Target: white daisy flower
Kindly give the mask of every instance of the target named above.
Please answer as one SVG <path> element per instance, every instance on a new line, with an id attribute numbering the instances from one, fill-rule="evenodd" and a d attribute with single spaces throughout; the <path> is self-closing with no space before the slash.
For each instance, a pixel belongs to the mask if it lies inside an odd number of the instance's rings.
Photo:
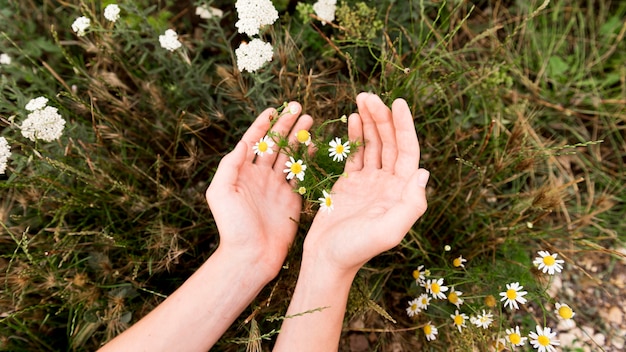
<path id="1" fill-rule="evenodd" d="M 566 304 L 556 303 L 555 308 L 555 313 L 559 319 L 560 320 L 564 321 L 566 326 L 569 328 L 576 326 L 572 318 L 575 316 L 575 312 L 573 311 L 571 307 Z"/>
<path id="2" fill-rule="evenodd" d="M 104 18 L 112 22 L 116 22 L 119 19 L 120 15 L 120 9 L 118 5 L 116 4 L 110 4 L 105 7 L 104 12 Z"/>
<path id="3" fill-rule="evenodd" d="M 7 141 L 5 137 L 0 137 L 0 174 L 4 174 L 6 171 L 7 164 L 9 159 L 11 155 L 11 151 L 10 153 L 11 148 Z"/>
<path id="4" fill-rule="evenodd" d="M 303 164 L 302 160 L 295 161 L 294 157 L 290 157 L 290 160 L 285 163 L 286 168 L 282 171 L 289 174 L 286 176 L 287 180 L 291 180 L 295 177 L 302 182 L 304 180 L 305 172 L 307 166 Z"/>
<path id="5" fill-rule="evenodd" d="M 478 327 L 483 327 L 481 328 L 486 329 L 492 324 L 493 320 L 493 316 L 491 312 L 487 312 L 484 310 L 482 310 L 482 314 L 478 314 L 475 318 L 474 316 L 470 317 L 470 322 L 477 326 Z"/>
<path id="6" fill-rule="evenodd" d="M 301 187 L 298 188 L 297 192 L 301 195 L 307 194 L 306 193 L 307 191 L 306 187 L 301 186 Z"/>
<path id="7" fill-rule="evenodd" d="M 427 340 L 430 341 L 435 340 L 438 333 L 438 329 L 429 321 L 423 328 L 423 331 L 425 335 Z"/>
<path id="8" fill-rule="evenodd" d="M 273 48 L 271 44 L 263 41 L 260 39 L 256 38 L 247 43 L 243 41 L 235 51 L 237 62 L 237 66 L 241 72 L 245 71 L 254 72 L 261 68 L 266 63 L 271 61 L 273 57 Z"/>
<path id="9" fill-rule="evenodd" d="M 26 104 L 25 109 L 29 111 L 34 111 L 42 109 L 46 107 L 48 100 L 48 99 L 42 96 L 32 99 Z"/>
<path id="10" fill-rule="evenodd" d="M 460 333 L 462 329 L 466 327 L 465 322 L 469 319 L 467 315 L 463 313 L 459 313 L 459 311 L 455 309 L 455 313 L 449 316 L 452 318 L 453 322 L 453 326 L 457 328 Z"/>
<path id="11" fill-rule="evenodd" d="M 332 22 L 335 20 L 336 4 L 336 0 L 318 0 L 313 6 L 314 12 L 315 10 L 316 15 L 322 19 L 322 24 L 324 25 L 328 22 Z"/>
<path id="12" fill-rule="evenodd" d="M 2 53 L 1 55 L 0 53 L 0 64 L 3 65 L 10 65 L 12 61 L 11 57 L 7 54 L 6 53 Z"/>
<path id="13" fill-rule="evenodd" d="M 447 296 L 448 301 L 453 304 L 458 308 L 463 304 L 464 300 L 459 297 L 463 294 L 463 292 L 455 290 L 452 286 L 451 289 Z"/>
<path id="14" fill-rule="evenodd" d="M 332 198 L 330 194 L 324 190 L 323 191 L 323 197 L 317 199 L 320 203 L 320 210 L 329 212 L 333 210 L 334 210 L 334 203 Z"/>
<path id="15" fill-rule="evenodd" d="M 534 265 L 538 266 L 538 269 L 553 276 L 556 271 L 560 273 L 563 268 L 562 264 L 564 263 L 564 260 L 557 259 L 557 253 L 552 254 L 546 251 L 538 251 L 539 257 L 536 257 L 533 262 Z"/>
<path id="16" fill-rule="evenodd" d="M 429 280 L 427 280 L 425 288 L 434 298 L 441 299 L 446 299 L 446 295 L 442 292 L 444 292 L 448 291 L 448 287 L 443 285 L 444 281 L 443 277 L 436 280 L 435 279 Z"/>
<path id="17" fill-rule="evenodd" d="M 559 340 L 555 339 L 556 333 L 551 331 L 550 327 L 541 328 L 540 326 L 536 326 L 536 332 L 530 332 L 529 336 L 530 342 L 535 349 L 539 352 L 556 352 L 556 348 L 554 346 L 560 345 Z"/>
<path id="18" fill-rule="evenodd" d="M 164 34 L 159 36 L 159 40 L 161 47 L 172 52 L 182 47 L 182 43 L 179 41 L 177 32 L 172 29 L 167 29 Z"/>
<path id="19" fill-rule="evenodd" d="M 54 107 L 46 106 L 48 107 L 31 112 L 23 122 L 20 128 L 23 136 L 33 141 L 40 139 L 49 142 L 60 138 L 66 122 Z"/>
<path id="20" fill-rule="evenodd" d="M 453 260 L 453 266 L 456 267 L 465 267 L 463 263 L 467 262 L 467 259 L 463 258 L 462 255 Z"/>
<path id="21" fill-rule="evenodd" d="M 330 141 L 329 144 L 331 148 L 328 149 L 329 153 L 329 157 L 333 157 L 333 160 L 340 162 L 344 160 L 350 152 L 349 140 L 342 144 L 340 138 L 336 137 L 335 139 Z"/>
<path id="22" fill-rule="evenodd" d="M 424 265 L 419 265 L 416 270 L 413 271 L 412 275 L 415 280 L 416 280 L 416 284 L 421 286 L 425 283 L 425 279 L 427 275 L 428 270 L 424 269 Z"/>
<path id="23" fill-rule="evenodd" d="M 253 146 L 253 150 L 255 154 L 262 157 L 263 156 L 267 153 L 268 154 L 273 154 L 273 149 L 272 149 L 275 144 L 273 140 L 268 136 L 267 135 L 263 137 Z"/>
<path id="24" fill-rule="evenodd" d="M 408 302 L 408 308 L 406 308 L 407 315 L 410 317 L 414 317 L 415 315 L 419 314 L 421 310 L 418 305 L 418 300 L 417 298 Z"/>
<path id="25" fill-rule="evenodd" d="M 519 309 L 518 302 L 524 305 L 527 301 L 523 296 L 527 294 L 526 290 L 525 292 L 520 290 L 523 289 L 523 286 L 520 286 L 519 282 L 515 282 L 506 285 L 507 289 L 505 292 L 501 292 L 499 293 L 502 297 L 501 301 L 505 301 L 504 306 L 505 307 L 509 306 L 510 309 Z"/>
<path id="26" fill-rule="evenodd" d="M 305 146 L 309 146 L 311 142 L 311 136 L 310 132 L 304 129 L 302 129 L 295 133 L 295 135 L 299 143 L 305 144 Z"/>
<path id="27" fill-rule="evenodd" d="M 427 294 L 424 293 L 419 296 L 418 296 L 417 300 L 418 308 L 421 310 L 427 310 L 430 303 L 431 299 Z"/>
<path id="28" fill-rule="evenodd" d="M 506 336 L 505 337 L 506 341 L 512 345 L 513 346 L 522 346 L 526 343 L 527 337 L 522 337 L 519 328 L 519 326 L 517 326 L 513 329 L 506 329 L 505 332 Z"/>
<path id="29" fill-rule="evenodd" d="M 78 36 L 83 36 L 85 35 L 85 31 L 90 27 L 90 19 L 84 16 L 81 16 L 76 19 L 71 26 L 72 30 L 77 33 Z"/>

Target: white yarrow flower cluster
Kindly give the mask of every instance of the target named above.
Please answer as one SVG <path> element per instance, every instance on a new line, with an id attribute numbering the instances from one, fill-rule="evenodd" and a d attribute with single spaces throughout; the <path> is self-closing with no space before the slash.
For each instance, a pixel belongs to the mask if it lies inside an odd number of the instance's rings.
<path id="1" fill-rule="evenodd" d="M 177 32 L 171 29 L 169 29 L 165 31 L 164 35 L 159 35 L 159 40 L 161 47 L 172 52 L 178 49 L 182 46 L 182 43 L 178 40 L 178 36 Z"/>
<path id="2" fill-rule="evenodd" d="M 201 6 L 196 7 L 195 14 L 201 18 L 204 19 L 219 18 L 223 17 L 223 12 L 221 9 L 205 5 L 201 5 Z"/>
<path id="3" fill-rule="evenodd" d="M 11 155 L 10 148 L 11 150 L 10 146 L 7 141 L 4 137 L 0 137 L 0 174 L 4 174 L 6 170 L 8 160 Z"/>
<path id="4" fill-rule="evenodd" d="M 237 59 L 237 65 L 240 71 L 246 70 L 250 72 L 254 72 L 263 66 L 267 62 L 271 61 L 273 56 L 273 50 L 272 45 L 257 38 L 256 38 L 248 43 L 243 42 L 235 51 Z"/>
<path id="5" fill-rule="evenodd" d="M 48 142 L 58 139 L 62 134 L 66 122 L 58 112 L 57 108 L 46 105 L 49 100 L 44 97 L 38 97 L 28 102 L 25 109 L 31 111 L 20 127 L 22 135 L 32 141 L 36 141 L 38 139 Z"/>
<path id="6" fill-rule="evenodd" d="M 316 15 L 322 19 L 322 24 L 324 25 L 328 22 L 332 22 L 335 20 L 336 4 L 336 0 L 318 0 L 313 6 L 314 12 L 315 10 Z"/>
<path id="7" fill-rule="evenodd" d="M 116 4 L 110 4 L 105 7 L 104 12 L 104 17 L 108 20 L 112 22 L 116 22 L 119 19 L 120 15 L 120 9 L 118 5 Z"/>
<path id="8" fill-rule="evenodd" d="M 238 0 L 235 5 L 237 10 L 239 19 L 235 24 L 239 33 L 244 33 L 250 36 L 258 35 L 260 27 L 273 24 L 278 18 L 278 13 L 270 0 Z"/>
<path id="9" fill-rule="evenodd" d="M 3 65 L 7 65 L 11 64 L 12 61 L 10 56 L 8 54 L 4 53 L 0 54 L 0 64 Z"/>
<path id="10" fill-rule="evenodd" d="M 90 19 L 84 16 L 81 16 L 76 19 L 71 26 L 72 30 L 77 33 L 78 36 L 83 36 L 85 35 L 85 31 L 89 28 L 91 22 Z"/>

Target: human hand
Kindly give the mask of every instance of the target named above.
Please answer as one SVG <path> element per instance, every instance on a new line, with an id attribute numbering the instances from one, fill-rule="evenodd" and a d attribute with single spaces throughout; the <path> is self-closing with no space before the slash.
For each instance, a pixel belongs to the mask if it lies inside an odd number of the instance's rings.
<path id="1" fill-rule="evenodd" d="M 246 263 L 255 263 L 254 275 L 267 275 L 268 281 L 276 276 L 282 266 L 289 247 L 293 240 L 297 229 L 301 208 L 301 196 L 293 191 L 293 186 L 286 181 L 283 171 L 288 157 L 274 146 L 272 154 L 256 155 L 253 150 L 254 145 L 262 138 L 268 134 L 275 109 L 268 109 L 259 115 L 244 135 L 233 151 L 223 158 L 206 193 L 207 200 L 216 222 L 220 236 L 219 250 L 225 250 Z M 298 118 L 301 110 L 300 104 L 291 102 L 271 129 L 272 133 L 288 137 L 290 143 L 296 143 L 294 133 L 302 129 L 309 130 L 313 122 L 311 116 L 305 115 Z"/>
<path id="2" fill-rule="evenodd" d="M 394 101 L 391 111 L 377 95 L 362 93 L 357 96 L 358 114 L 351 114 L 348 123 L 349 140 L 364 141 L 364 145 L 347 160 L 345 168 L 347 175 L 339 178 L 332 188 L 331 197 L 335 209 L 329 212 L 319 211 L 312 224 L 304 244 L 304 257 L 312 255 L 317 263 L 324 263 L 344 272 L 353 274 L 371 258 L 397 245 L 414 223 L 427 209 L 425 187 L 429 177 L 428 171 L 419 168 L 420 150 L 412 116 L 407 103 L 401 99 Z"/>

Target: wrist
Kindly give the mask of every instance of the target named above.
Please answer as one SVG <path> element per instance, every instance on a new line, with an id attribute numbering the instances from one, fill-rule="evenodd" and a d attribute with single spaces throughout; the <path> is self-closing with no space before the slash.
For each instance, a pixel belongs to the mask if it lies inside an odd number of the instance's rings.
<path id="1" fill-rule="evenodd" d="M 276 269 L 276 264 L 270 264 L 259 255 L 220 244 L 216 250 L 209 259 L 215 261 L 222 263 L 224 267 L 234 274 L 238 276 L 246 277 L 252 285 L 262 287 L 275 278 L 280 268 Z"/>

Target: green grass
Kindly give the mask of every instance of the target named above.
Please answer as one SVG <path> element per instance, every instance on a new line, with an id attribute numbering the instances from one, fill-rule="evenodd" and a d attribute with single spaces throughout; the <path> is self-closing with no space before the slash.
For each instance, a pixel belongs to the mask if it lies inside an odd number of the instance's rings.
<path id="1" fill-rule="evenodd" d="M 550 250 L 566 260 L 565 270 L 578 270 L 576 260 L 591 252 L 605 252 L 624 243 L 626 203 L 626 141 L 625 3 L 607 0 L 585 1 L 389 1 L 343 4 L 335 26 L 301 20 L 294 3 L 278 5 L 282 18 L 263 34 L 274 45 L 275 59 L 256 74 L 237 72 L 233 50 L 244 37 L 236 33 L 233 2 L 214 1 L 227 14 L 218 22 L 198 19 L 193 1 L 137 1 L 122 5 L 122 18 L 113 26 L 100 15 L 107 1 L 43 2 L 0 0 L 0 51 L 12 56 L 12 65 L 0 65 L 0 134 L 10 142 L 13 152 L 7 174 L 0 177 L 0 349 L 9 351 L 54 350 L 94 350 L 151 310 L 211 254 L 219 239 L 203 194 L 220 159 L 236 143 L 254 117 L 265 108 L 296 99 L 319 125 L 355 111 L 355 93 L 372 90 L 389 103 L 396 97 L 405 97 L 413 111 L 422 149 L 422 165 L 430 170 L 429 208 L 398 247 L 372 260 L 357 276 L 345 321 L 361 321 L 363 325 L 346 324 L 345 336 L 367 332 L 376 337 L 372 349 L 384 351 L 394 342 L 409 350 L 487 349 L 495 334 L 515 323 L 528 332 L 537 323 L 553 326 L 554 318 L 544 306 L 555 301 L 545 294 L 545 275 L 536 273 L 531 264 L 537 250 Z M 502 291 L 507 283 L 518 280 L 525 288 L 534 313 L 513 313 L 496 306 L 497 324 L 490 330 L 467 328 L 461 338 L 448 321 L 453 305 L 439 303 L 413 321 L 405 315 L 406 303 L 421 292 L 410 275 L 420 263 L 465 293 L 467 315 L 486 309 L 484 298 Z M 306 203 L 298 237 L 283 270 L 224 336 L 217 350 L 270 349 L 296 280 L 302 243 L 314 206 Z M 68 122 L 60 141 L 35 144 L 21 136 L 18 127 L 26 116 L 24 105 L 36 96 L 46 96 Z M 166 28 L 175 28 L 185 44 L 183 53 L 160 49 L 157 38 Z M 78 39 L 69 27 L 80 14 L 92 18 L 91 32 Z M 430 320 L 440 327 L 438 339 L 427 343 L 419 326 Z M 328 125 L 319 134 L 344 136 L 341 123 Z M 464 271 L 451 267 L 451 260 L 460 255 L 469 260 Z"/>

